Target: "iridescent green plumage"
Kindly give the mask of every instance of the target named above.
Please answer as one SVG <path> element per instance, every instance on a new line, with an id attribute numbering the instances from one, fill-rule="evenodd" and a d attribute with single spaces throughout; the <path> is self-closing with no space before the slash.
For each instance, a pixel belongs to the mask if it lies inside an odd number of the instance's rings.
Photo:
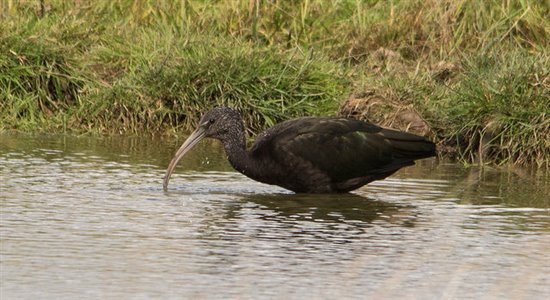
<path id="1" fill-rule="evenodd" d="M 165 188 L 175 165 L 185 152 L 203 137 L 210 137 L 218 139 L 223 143 L 230 162 L 236 170 L 253 179 L 268 184 L 275 184 L 298 193 L 338 193 L 351 191 L 375 180 L 383 179 L 405 166 L 413 165 L 415 160 L 435 155 L 435 145 L 422 137 L 408 133 L 382 128 L 367 122 L 344 118 L 316 117 L 298 118 L 280 123 L 260 134 L 250 149 L 245 149 L 244 128 L 240 115 L 234 110 L 226 107 L 218 107 L 207 112 L 200 121 L 200 126 L 181 147 L 168 168 L 164 184 Z"/>

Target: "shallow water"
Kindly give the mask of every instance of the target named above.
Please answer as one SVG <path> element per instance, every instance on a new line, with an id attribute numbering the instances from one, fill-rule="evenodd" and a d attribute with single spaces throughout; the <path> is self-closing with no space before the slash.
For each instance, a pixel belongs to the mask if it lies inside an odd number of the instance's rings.
<path id="1" fill-rule="evenodd" d="M 263 299 L 268 298 L 311 299 L 547 299 L 550 295 L 550 243 L 549 182 L 547 174 L 530 175 L 517 170 L 465 169 L 458 165 L 427 160 L 417 166 L 404 169 L 388 179 L 370 184 L 349 195 L 294 195 L 279 187 L 259 184 L 231 170 L 218 143 L 204 141 L 183 159 L 172 178 L 169 192 L 162 191 L 162 178 L 171 156 L 182 141 L 141 138 L 103 138 L 2 134 L 0 138 L 1 209 L 0 214 L 1 299 Z"/>

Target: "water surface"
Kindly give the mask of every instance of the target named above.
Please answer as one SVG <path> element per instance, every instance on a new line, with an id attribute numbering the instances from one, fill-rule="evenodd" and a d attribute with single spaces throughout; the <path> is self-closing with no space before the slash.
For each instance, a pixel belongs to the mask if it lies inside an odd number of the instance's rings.
<path id="1" fill-rule="evenodd" d="M 259 184 L 231 170 L 218 143 L 204 141 L 181 161 L 171 180 L 169 192 L 162 191 L 162 178 L 173 153 L 182 141 L 116 137 L 104 138 L 1 134 L 0 139 L 0 227 L 1 299 L 270 299 L 411 299 L 547 299 L 550 295 L 550 227 L 548 175 L 512 169 L 472 168 L 430 160 L 403 170 L 386 180 L 373 183 L 348 195 L 294 195 L 279 187 Z"/>

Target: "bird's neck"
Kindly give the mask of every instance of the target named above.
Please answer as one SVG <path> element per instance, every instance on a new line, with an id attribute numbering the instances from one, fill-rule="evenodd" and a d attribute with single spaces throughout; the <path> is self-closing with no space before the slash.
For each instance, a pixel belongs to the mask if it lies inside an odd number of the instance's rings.
<path id="1" fill-rule="evenodd" d="M 251 173 L 253 161 L 250 156 L 247 150 L 246 145 L 246 141 L 244 131 L 239 131 L 232 135 L 222 140 L 228 159 L 233 168 L 247 176 L 251 176 L 250 172 Z"/>

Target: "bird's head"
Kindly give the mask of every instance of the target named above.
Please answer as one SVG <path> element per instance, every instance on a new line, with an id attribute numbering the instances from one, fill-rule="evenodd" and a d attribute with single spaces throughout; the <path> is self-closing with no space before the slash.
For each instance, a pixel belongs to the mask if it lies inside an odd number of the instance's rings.
<path id="1" fill-rule="evenodd" d="M 237 133 L 243 132 L 244 128 L 242 122 L 240 114 L 235 110 L 224 106 L 214 108 L 205 113 L 200 120 L 198 128 L 194 131 L 190 135 L 178 150 L 171 161 L 167 169 L 164 179 L 163 186 L 164 190 L 167 190 L 168 183 L 171 175 L 177 163 L 189 150 L 201 140 L 206 137 L 218 139 L 222 141 L 222 142 L 231 139 Z"/>
<path id="2" fill-rule="evenodd" d="M 199 123 L 199 127 L 195 131 L 204 132 L 204 137 L 208 137 L 218 139 L 223 141 L 227 139 L 232 131 L 243 129 L 244 130 L 242 123 L 240 114 L 236 110 L 222 106 L 213 108 L 203 115 Z"/>

